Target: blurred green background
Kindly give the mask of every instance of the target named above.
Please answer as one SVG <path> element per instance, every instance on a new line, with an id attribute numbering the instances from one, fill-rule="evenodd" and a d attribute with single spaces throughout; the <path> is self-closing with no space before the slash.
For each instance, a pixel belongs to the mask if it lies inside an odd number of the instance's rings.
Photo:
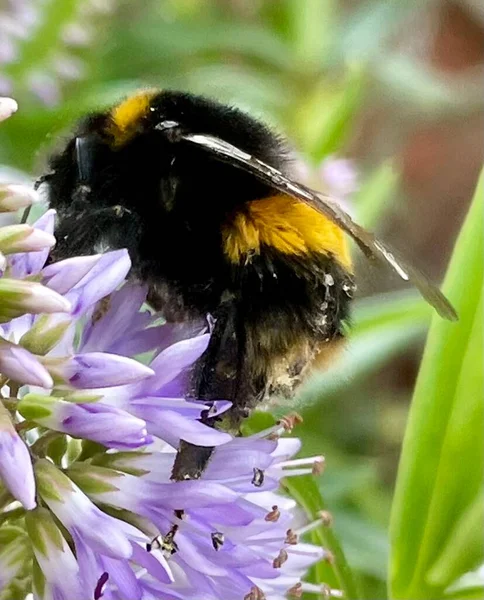
<path id="1" fill-rule="evenodd" d="M 484 96 L 482 92 L 484 64 L 484 11 L 480 0 L 443 1 L 417 0 L 147 0 L 137 1 L 95 0 L 0 0 L 0 95 L 12 95 L 20 104 L 20 112 L 0 127 L 0 179 L 4 182 L 39 175 L 49 147 L 66 132 L 80 114 L 115 101 L 141 85 L 189 90 L 232 103 L 262 118 L 286 135 L 301 158 L 301 173 L 309 182 L 340 197 L 359 221 L 393 243 L 438 282 L 442 280 L 456 238 L 472 198 L 484 154 Z M 362 598 L 387 598 L 390 512 L 406 418 L 432 311 L 410 290 L 404 289 L 388 271 L 374 271 L 355 254 L 360 296 L 356 306 L 350 345 L 326 374 L 308 383 L 295 403 L 306 420 L 296 433 L 304 438 L 305 453 L 326 454 L 328 468 L 318 483 L 326 504 L 335 517 L 334 528 L 357 580 Z M 275 405 L 274 413 L 286 412 L 287 407 Z"/>

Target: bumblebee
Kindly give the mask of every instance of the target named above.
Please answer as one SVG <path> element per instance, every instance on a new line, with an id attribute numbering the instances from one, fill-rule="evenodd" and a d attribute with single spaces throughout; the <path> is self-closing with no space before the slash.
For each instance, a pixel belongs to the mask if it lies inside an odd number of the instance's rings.
<path id="1" fill-rule="evenodd" d="M 139 92 L 106 111 L 89 115 L 80 122 L 75 133 L 60 152 L 51 157 L 50 170 L 40 181 L 47 182 L 50 204 L 58 212 L 56 259 L 88 253 L 104 248 L 127 248 L 131 257 L 133 276 L 150 285 L 150 298 L 169 320 L 212 317 L 213 329 L 209 346 L 194 370 L 191 395 L 202 399 L 228 398 L 233 402 L 232 417 L 236 424 L 259 401 L 275 393 L 289 395 L 309 370 L 323 364 L 342 340 L 356 284 L 345 233 L 352 237 L 369 258 L 383 260 L 403 278 L 412 281 L 444 318 L 456 319 L 455 311 L 443 295 L 419 272 L 351 219 L 338 204 L 292 179 L 290 154 L 285 141 L 260 122 L 235 108 L 187 93 L 151 90 Z M 184 467 L 175 467 L 174 479 L 199 476 L 204 463 L 202 450 L 184 445 Z"/>

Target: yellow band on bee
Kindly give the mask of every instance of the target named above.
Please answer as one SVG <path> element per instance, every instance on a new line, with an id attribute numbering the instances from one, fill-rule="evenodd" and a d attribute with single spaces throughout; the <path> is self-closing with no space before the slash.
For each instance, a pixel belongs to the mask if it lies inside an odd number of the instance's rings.
<path id="1" fill-rule="evenodd" d="M 224 252 L 231 262 L 235 264 L 242 262 L 251 254 L 258 254 L 263 245 L 273 248 L 282 254 L 303 256 L 312 252 L 333 255 L 343 267 L 351 271 L 351 260 L 346 237 L 340 228 L 316 210 L 302 202 L 285 195 L 279 195 L 247 203 L 245 212 L 239 212 L 230 223 L 225 226 L 223 233 Z"/>

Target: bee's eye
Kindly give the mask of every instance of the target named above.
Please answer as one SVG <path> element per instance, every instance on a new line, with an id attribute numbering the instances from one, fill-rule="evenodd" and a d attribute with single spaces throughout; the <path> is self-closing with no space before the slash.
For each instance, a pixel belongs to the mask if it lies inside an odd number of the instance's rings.
<path id="1" fill-rule="evenodd" d="M 93 162 L 94 146 L 95 142 L 92 136 L 81 136 L 76 138 L 75 143 L 75 158 L 77 166 L 79 183 L 85 185 L 89 184 L 92 176 L 93 168 Z"/>

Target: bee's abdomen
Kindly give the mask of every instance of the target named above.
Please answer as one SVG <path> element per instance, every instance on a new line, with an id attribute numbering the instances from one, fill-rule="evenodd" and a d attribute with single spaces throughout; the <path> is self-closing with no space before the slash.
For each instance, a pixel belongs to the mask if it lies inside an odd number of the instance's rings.
<path id="1" fill-rule="evenodd" d="M 344 334 L 343 324 L 348 319 L 350 303 L 355 289 L 346 241 L 342 233 L 336 226 L 310 207 L 289 197 L 279 195 L 247 203 L 227 220 L 222 229 L 222 251 L 228 268 L 226 297 L 214 316 L 217 320 L 211 344 L 199 372 L 197 389 L 203 397 L 227 397 L 234 403 L 233 414 L 243 416 L 246 408 L 254 406 L 256 402 L 273 394 L 290 396 L 310 365 L 322 363 L 321 357 L 328 354 L 327 350 L 341 340 Z"/>
<path id="2" fill-rule="evenodd" d="M 240 295 L 239 310 L 246 325 L 246 356 L 252 372 L 263 376 L 270 391 L 278 388 L 290 395 L 292 386 L 299 381 L 308 364 L 314 362 L 323 347 L 344 337 L 343 324 L 349 317 L 351 299 L 355 289 L 352 275 L 331 255 L 313 252 L 300 256 L 282 254 L 269 247 L 263 247 L 259 256 L 253 257 L 251 265 L 246 265 L 240 277 Z"/>

